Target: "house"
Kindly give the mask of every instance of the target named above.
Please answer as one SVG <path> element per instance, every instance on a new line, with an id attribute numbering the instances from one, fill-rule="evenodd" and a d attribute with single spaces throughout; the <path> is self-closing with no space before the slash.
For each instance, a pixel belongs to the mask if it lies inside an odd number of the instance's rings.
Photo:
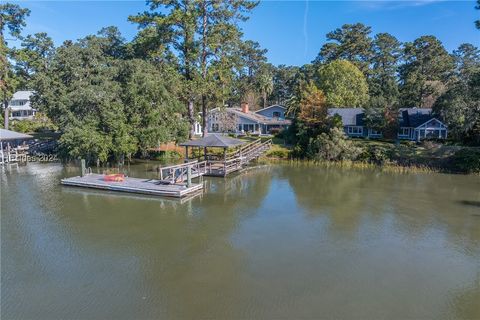
<path id="1" fill-rule="evenodd" d="M 431 109 L 421 108 L 401 108 L 399 111 L 399 130 L 397 136 L 398 139 L 402 139 L 416 141 L 427 139 L 447 139 L 448 127 L 440 120 L 434 117 Z M 381 138 L 383 134 L 379 131 L 365 126 L 365 112 L 363 108 L 328 108 L 328 115 L 331 117 L 337 115 L 341 117 L 345 132 L 349 137 Z"/>
<path id="2" fill-rule="evenodd" d="M 207 120 L 207 128 L 209 133 L 222 132 L 247 133 L 248 132 L 254 134 L 269 134 L 276 130 L 284 129 L 291 125 L 291 120 L 286 118 L 286 107 L 278 105 L 274 105 L 255 111 L 250 111 L 247 103 L 243 103 L 240 108 L 234 107 L 222 109 L 217 108 L 210 111 Z"/>
<path id="3" fill-rule="evenodd" d="M 448 134 L 448 129 L 446 125 L 432 115 L 432 109 L 424 108 L 401 108 L 400 113 L 398 139 L 404 139 L 418 141 L 425 139 L 446 139 Z"/>
<path id="4" fill-rule="evenodd" d="M 34 92 L 32 91 L 16 91 L 13 96 L 9 103 L 10 115 L 10 119 L 14 120 L 18 120 L 33 119 L 36 113 L 36 110 L 32 108 L 30 104 L 30 100 Z"/>

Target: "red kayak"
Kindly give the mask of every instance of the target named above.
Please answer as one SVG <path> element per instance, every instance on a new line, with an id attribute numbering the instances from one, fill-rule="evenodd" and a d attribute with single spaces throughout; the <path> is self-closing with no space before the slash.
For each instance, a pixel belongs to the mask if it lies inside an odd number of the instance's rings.
<path id="1" fill-rule="evenodd" d="M 106 174 L 108 175 L 104 175 L 104 181 L 117 182 L 123 182 L 125 179 L 125 175 L 123 174 Z"/>

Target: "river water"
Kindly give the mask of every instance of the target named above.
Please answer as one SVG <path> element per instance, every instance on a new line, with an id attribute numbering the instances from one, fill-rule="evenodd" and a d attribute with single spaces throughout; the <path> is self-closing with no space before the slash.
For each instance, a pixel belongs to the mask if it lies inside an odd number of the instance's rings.
<path id="1" fill-rule="evenodd" d="M 204 195 L 186 202 L 60 186 L 58 181 L 63 177 L 77 175 L 78 169 L 57 164 L 30 164 L 2 171 L 1 177 L 1 319 L 238 319 L 242 318 L 281 319 L 343 318 L 382 319 L 428 318 L 433 319 L 480 319 L 480 178 L 476 176 L 433 174 L 393 174 L 370 171 L 331 169 L 298 165 L 275 165 L 252 168 L 243 174 L 227 178 L 205 178 L 206 191 Z M 130 176 L 155 178 L 152 162 L 129 167 Z"/>

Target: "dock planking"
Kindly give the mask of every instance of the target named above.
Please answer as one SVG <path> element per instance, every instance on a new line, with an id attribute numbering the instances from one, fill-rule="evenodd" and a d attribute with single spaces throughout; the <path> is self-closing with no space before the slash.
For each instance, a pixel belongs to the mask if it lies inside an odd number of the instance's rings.
<path id="1" fill-rule="evenodd" d="M 185 184 L 162 184 L 162 181 L 153 179 L 146 179 L 127 177 L 122 182 L 104 181 L 104 175 L 91 173 L 83 176 L 77 176 L 60 180 L 62 185 L 108 190 L 132 193 L 181 198 L 195 193 L 199 193 L 203 188 L 203 184 L 193 184 L 189 187 Z"/>

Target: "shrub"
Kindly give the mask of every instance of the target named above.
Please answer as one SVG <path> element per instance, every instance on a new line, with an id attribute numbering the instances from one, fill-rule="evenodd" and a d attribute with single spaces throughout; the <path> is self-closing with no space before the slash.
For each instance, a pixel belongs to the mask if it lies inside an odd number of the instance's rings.
<path id="1" fill-rule="evenodd" d="M 291 154 L 290 150 L 289 150 L 285 148 L 273 147 L 271 150 L 266 153 L 266 157 L 270 158 L 285 159 L 289 159 Z"/>
<path id="2" fill-rule="evenodd" d="M 281 128 L 271 128 L 269 131 L 270 134 L 274 136 L 280 136 L 278 135 L 282 134 L 283 129 Z"/>
<path id="3" fill-rule="evenodd" d="M 379 165 L 382 165 L 391 161 L 392 156 L 392 152 L 391 148 L 388 148 L 384 146 L 378 145 L 369 145 L 366 149 L 365 148 L 360 156 L 361 161 L 365 161 Z"/>
<path id="4" fill-rule="evenodd" d="M 356 160 L 362 152 L 362 148 L 358 146 L 352 141 L 347 138 L 343 130 L 338 128 L 331 128 L 328 133 L 324 133 L 320 134 L 314 142 L 315 147 L 319 149 L 316 158 L 318 160 L 341 161 L 348 160 Z"/>
<path id="5" fill-rule="evenodd" d="M 460 172 L 469 173 L 480 173 L 480 149 L 465 148 L 455 152 L 455 154 L 451 157 L 453 170 Z"/>

